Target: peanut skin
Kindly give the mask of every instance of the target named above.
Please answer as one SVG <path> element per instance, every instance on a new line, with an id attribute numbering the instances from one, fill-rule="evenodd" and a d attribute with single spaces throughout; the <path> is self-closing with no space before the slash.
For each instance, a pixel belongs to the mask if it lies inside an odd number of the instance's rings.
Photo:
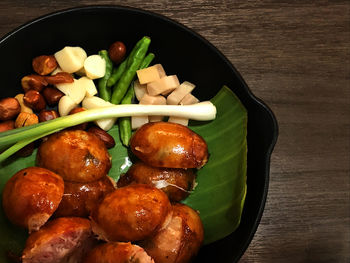
<path id="1" fill-rule="evenodd" d="M 44 77 L 39 75 L 32 74 L 30 75 L 24 76 L 21 80 L 21 84 L 24 91 L 25 92 L 26 92 L 32 89 L 37 91 L 41 92 L 44 87 L 48 85 L 48 84 Z"/>
<path id="2" fill-rule="evenodd" d="M 20 105 L 17 99 L 13 98 L 5 98 L 0 100 L 0 120 L 5 121 L 5 120 L 9 120 L 14 118 L 20 113 L 21 109 Z"/>
<path id="3" fill-rule="evenodd" d="M 58 88 L 52 87 L 46 87 L 42 92 L 42 94 L 44 97 L 46 101 L 49 106 L 53 106 L 57 105 L 60 99 L 60 98 L 64 96 L 64 93 L 57 89 Z"/>
<path id="4" fill-rule="evenodd" d="M 95 134 L 105 145 L 107 149 L 113 148 L 115 145 L 115 141 L 113 137 L 105 131 L 99 127 L 93 126 L 88 129 L 88 132 Z"/>
<path id="5" fill-rule="evenodd" d="M 59 72 L 54 75 L 50 76 L 46 76 L 44 77 L 48 84 L 54 85 L 64 83 L 73 83 L 74 81 L 72 75 L 66 72 Z"/>
<path id="6" fill-rule="evenodd" d="M 43 122 L 54 119 L 59 117 L 59 115 L 57 111 L 53 110 L 50 110 L 44 109 L 38 114 L 39 122 Z"/>
<path id="7" fill-rule="evenodd" d="M 40 55 L 42 56 L 35 57 L 32 61 L 33 70 L 40 75 L 45 75 L 49 74 L 56 69 L 58 65 L 56 60 L 54 56 L 53 55 L 47 56 L 49 55 Z"/>
<path id="8" fill-rule="evenodd" d="M 11 130 L 15 128 L 15 121 L 11 120 L 6 121 L 2 122 L 0 124 L 0 132 L 5 132 L 3 131 Z"/>
<path id="9" fill-rule="evenodd" d="M 148 123 L 139 128 L 134 134 L 131 139 L 130 142 L 132 152 L 140 159 L 147 164 L 156 167 L 181 168 L 200 168 L 205 165 L 208 159 L 208 150 L 207 145 L 203 138 L 185 126 L 179 124 L 166 122 L 157 122 L 153 123 Z"/>
<path id="10" fill-rule="evenodd" d="M 34 90 L 30 90 L 26 92 L 23 98 L 24 104 L 29 107 L 34 111 L 36 111 L 38 112 L 46 108 L 46 103 L 44 98 L 38 91 Z"/>
<path id="11" fill-rule="evenodd" d="M 117 41 L 116 40 L 109 48 L 108 53 L 111 59 L 114 63 L 118 64 L 122 62 L 125 56 L 126 52 L 126 48 L 123 42 Z"/>

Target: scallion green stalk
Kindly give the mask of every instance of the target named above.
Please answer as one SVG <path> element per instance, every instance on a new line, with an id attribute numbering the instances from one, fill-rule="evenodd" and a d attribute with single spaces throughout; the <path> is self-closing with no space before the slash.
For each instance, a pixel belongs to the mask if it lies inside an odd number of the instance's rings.
<path id="1" fill-rule="evenodd" d="M 203 120 L 203 121 L 215 119 L 216 113 L 216 107 L 211 102 L 207 101 L 191 105 L 151 105 L 131 104 L 115 105 L 102 108 L 83 111 L 75 114 L 57 118 L 52 120 L 37 124 L 12 130 L 0 133 L 0 149 L 7 149 L 0 154 L 0 162 L 6 159 L 20 149 L 32 142 L 43 137 L 72 126 L 87 122 L 108 118 L 114 118 L 130 116 L 158 115 L 165 116 L 173 116 L 186 118 L 196 120 Z"/>

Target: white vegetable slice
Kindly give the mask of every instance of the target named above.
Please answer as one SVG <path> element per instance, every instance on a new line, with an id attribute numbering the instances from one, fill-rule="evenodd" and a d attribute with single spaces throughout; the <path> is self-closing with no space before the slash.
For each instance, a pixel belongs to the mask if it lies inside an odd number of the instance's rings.
<path id="1" fill-rule="evenodd" d="M 84 85 L 78 80 L 74 79 L 74 82 L 72 83 L 68 83 L 58 84 L 56 85 L 57 89 L 58 89 L 66 95 L 70 97 L 76 104 L 78 104 L 84 99 L 86 92 L 86 90 L 85 85 Z"/>
<path id="2" fill-rule="evenodd" d="M 167 100 L 167 104 L 171 105 L 175 105 L 179 104 L 182 99 L 188 94 L 192 92 L 192 91 L 195 87 L 195 85 L 187 81 L 184 81 L 183 83 L 170 94 L 168 95 Z"/>
<path id="3" fill-rule="evenodd" d="M 156 81 L 151 82 L 147 84 L 147 90 L 148 94 L 152 96 L 159 95 L 159 94 L 166 95 L 175 89 L 180 85 L 179 81 L 176 75 L 169 75 L 171 76 L 166 76 Z"/>
<path id="4" fill-rule="evenodd" d="M 87 77 L 91 78 L 89 79 L 94 79 L 101 78 L 105 75 L 105 71 L 106 63 L 104 59 L 99 55 L 92 55 L 88 57 L 87 57 L 85 61 L 84 62 L 84 69 Z"/>
<path id="5" fill-rule="evenodd" d="M 93 97 L 87 97 L 83 100 L 82 105 L 84 108 L 89 109 L 93 109 L 97 108 L 108 107 L 113 105 L 115 105 L 111 103 L 106 101 L 101 98 L 96 96 L 91 96 Z"/>
<path id="6" fill-rule="evenodd" d="M 162 95 L 152 96 L 145 94 L 142 98 L 139 103 L 145 105 L 166 105 L 166 99 Z"/>
<path id="7" fill-rule="evenodd" d="M 87 57 L 85 50 L 80 47 L 76 47 L 66 46 L 61 50 L 55 53 L 54 55 L 59 65 L 62 70 L 69 73 L 73 73 L 77 71 L 83 67 L 84 66 L 84 62 Z"/>
<path id="8" fill-rule="evenodd" d="M 78 106 L 78 104 L 73 101 L 69 96 L 65 95 L 59 101 L 58 105 L 58 109 L 60 116 L 64 116 L 68 115 L 70 111 Z"/>
<path id="9" fill-rule="evenodd" d="M 85 96 L 87 97 L 91 97 L 97 94 L 98 92 L 96 87 L 94 81 L 87 77 L 82 77 L 78 79 L 79 84 L 85 87 L 86 92 Z"/>
<path id="10" fill-rule="evenodd" d="M 180 101 L 181 105 L 189 105 L 194 104 L 199 102 L 199 101 L 196 97 L 189 93 L 189 94 L 186 95 L 183 100 Z M 170 116 L 168 120 L 168 122 L 171 122 L 181 124 L 185 126 L 188 126 L 189 119 L 188 118 L 184 118 L 172 116 Z"/>
<path id="11" fill-rule="evenodd" d="M 180 105 L 189 105 L 194 104 L 199 102 L 199 101 L 196 97 L 191 94 L 187 94 L 180 102 Z"/>
<path id="12" fill-rule="evenodd" d="M 113 126 L 116 120 L 116 118 L 111 118 L 107 119 L 101 119 L 94 122 L 94 123 L 102 129 L 106 131 L 110 130 Z"/>
<path id="13" fill-rule="evenodd" d="M 98 108 L 109 107 L 113 105 L 109 102 L 106 101 L 101 98 L 94 96 L 90 97 L 87 97 L 83 100 L 82 105 L 85 109 L 94 109 Z M 116 118 L 106 118 L 108 119 L 104 119 L 96 120 L 95 123 L 97 125 L 102 129 L 106 131 L 107 131 L 112 128 L 116 120 Z"/>
<path id="14" fill-rule="evenodd" d="M 132 116 L 131 119 L 131 124 L 132 130 L 138 129 L 140 127 L 145 124 L 149 122 L 149 120 L 148 116 Z"/>
<path id="15" fill-rule="evenodd" d="M 142 98 L 140 102 L 140 104 L 147 105 L 166 105 L 166 98 L 160 95 L 156 96 L 151 96 L 147 94 L 145 94 Z M 149 122 L 153 122 L 162 121 L 164 117 L 165 116 L 149 116 L 148 118 Z"/>
<path id="16" fill-rule="evenodd" d="M 161 64 L 157 64 L 143 69 L 137 70 L 137 74 L 140 84 L 146 84 L 151 82 L 156 81 L 165 76 L 166 76 L 165 72 Z"/>
<path id="17" fill-rule="evenodd" d="M 147 86 L 145 85 L 140 84 L 138 80 L 135 80 L 134 83 L 134 89 L 135 95 L 138 101 L 140 101 L 144 95 L 145 94 L 147 93 Z"/>
<path id="18" fill-rule="evenodd" d="M 186 126 L 188 126 L 189 120 L 188 118 L 183 118 L 171 116 L 170 118 L 169 116 L 168 122 L 176 123 Z"/>

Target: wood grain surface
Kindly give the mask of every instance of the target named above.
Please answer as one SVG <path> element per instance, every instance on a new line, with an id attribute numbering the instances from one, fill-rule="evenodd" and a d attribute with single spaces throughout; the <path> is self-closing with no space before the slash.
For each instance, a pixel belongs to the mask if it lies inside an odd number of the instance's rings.
<path id="1" fill-rule="evenodd" d="M 180 0 L 181 1 L 161 0 L 95 1 L 89 0 L 45 1 L 4 0 L 0 1 L 0 37 L 23 23 L 50 12 L 80 5 L 111 4 L 126 5 L 160 13 L 178 21 L 198 32 L 216 46 L 235 66 L 242 75 L 254 94 L 266 102 L 276 115 L 279 125 L 279 138 L 272 157 L 269 193 L 265 211 L 259 228 L 251 244 L 242 258 L 240 262 L 291 262 L 295 263 L 318 262 L 350 262 L 350 181 L 349 176 L 350 164 L 350 1 L 306 1 L 302 0 L 284 1 Z"/>

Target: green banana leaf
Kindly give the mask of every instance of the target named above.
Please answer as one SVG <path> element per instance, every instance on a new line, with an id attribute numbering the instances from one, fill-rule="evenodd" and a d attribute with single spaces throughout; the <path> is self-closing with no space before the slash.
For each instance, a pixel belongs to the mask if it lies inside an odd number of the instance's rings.
<path id="1" fill-rule="evenodd" d="M 190 128 L 202 136 L 207 142 L 210 155 L 208 163 L 197 172 L 197 186 L 191 195 L 182 202 L 199 211 L 204 226 L 205 236 L 204 244 L 208 244 L 224 237 L 233 232 L 239 225 L 246 192 L 247 143 L 246 139 L 247 131 L 247 114 L 244 107 L 230 89 L 224 86 L 212 100 L 217 109 L 217 118 L 210 122 L 190 122 Z M 8 250 L 20 256 L 27 237 L 26 231 L 12 225 L 6 218 L 2 209 L 0 209 L 0 262 L 7 262 L 5 254 Z M 0 165 L 0 192 L 2 193 L 4 186 L 8 179 L 20 169 L 35 165 L 35 151 L 31 156 L 24 158 L 13 157 Z M 116 146 L 109 151 L 112 156 L 112 166 L 109 175 L 118 181 L 120 174 L 127 171 L 131 164 L 127 149 L 121 145 L 120 141 L 116 139 Z M 117 126 L 109 131 L 114 138 L 118 137 L 119 132 Z"/>

